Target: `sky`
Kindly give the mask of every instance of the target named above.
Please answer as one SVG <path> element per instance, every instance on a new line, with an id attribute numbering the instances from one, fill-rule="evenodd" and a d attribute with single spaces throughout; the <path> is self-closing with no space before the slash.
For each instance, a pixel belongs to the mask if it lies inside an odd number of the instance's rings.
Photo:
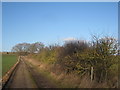
<path id="1" fill-rule="evenodd" d="M 116 2 L 55 2 L 38 2 L 40 3 L 30 2 L 6 2 L 2 3 L 2 51 L 10 51 L 13 46 L 19 43 L 27 42 L 28 43 L 41 42 L 47 45 L 56 44 L 54 43 L 60 44 L 64 42 L 65 40 L 76 39 L 83 39 L 88 41 L 91 40 L 91 36 L 92 34 L 97 35 L 108 35 L 113 36 L 117 38 L 118 34 L 118 3 Z"/>

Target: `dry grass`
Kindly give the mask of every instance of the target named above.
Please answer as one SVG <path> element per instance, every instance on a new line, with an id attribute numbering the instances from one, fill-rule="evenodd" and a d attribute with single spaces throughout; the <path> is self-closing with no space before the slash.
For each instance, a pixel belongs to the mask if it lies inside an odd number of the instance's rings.
<path id="1" fill-rule="evenodd" d="M 43 71 L 48 72 L 48 73 L 58 84 L 60 86 L 63 88 L 109 88 L 108 84 L 104 82 L 103 83 L 99 83 L 95 81 L 96 80 L 91 81 L 89 76 L 88 75 L 84 75 L 84 77 L 80 78 L 80 76 L 78 75 L 73 74 L 71 73 L 72 74 L 67 74 L 62 71 L 59 66 L 55 68 L 53 67 L 55 66 L 51 65 L 39 62 L 38 60 L 30 59 L 25 59 L 27 60 L 32 64 L 36 66 L 37 66 L 37 68 L 41 69 Z"/>

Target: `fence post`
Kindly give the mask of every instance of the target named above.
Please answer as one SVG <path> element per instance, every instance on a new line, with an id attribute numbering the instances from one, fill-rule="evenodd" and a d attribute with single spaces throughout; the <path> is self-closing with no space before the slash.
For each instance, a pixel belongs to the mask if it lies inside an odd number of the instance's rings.
<path id="1" fill-rule="evenodd" d="M 91 67 L 91 82 L 93 79 L 93 67 Z"/>

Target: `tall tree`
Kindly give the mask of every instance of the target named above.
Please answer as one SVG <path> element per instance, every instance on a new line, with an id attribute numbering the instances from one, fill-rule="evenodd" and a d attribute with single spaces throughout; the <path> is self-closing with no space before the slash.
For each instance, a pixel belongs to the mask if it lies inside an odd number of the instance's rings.
<path id="1" fill-rule="evenodd" d="M 29 52 L 32 53 L 36 53 L 40 52 L 40 51 L 44 46 L 44 44 L 40 42 L 36 42 L 36 43 L 31 44 L 29 48 Z"/>
<path id="2" fill-rule="evenodd" d="M 36 53 L 40 52 L 40 51 L 44 46 L 45 45 L 40 42 L 35 42 L 37 43 L 28 44 L 30 43 L 20 43 L 16 45 L 12 48 L 12 52 L 16 52 L 20 54 L 22 54 L 25 53 L 23 54 L 28 53 Z"/>

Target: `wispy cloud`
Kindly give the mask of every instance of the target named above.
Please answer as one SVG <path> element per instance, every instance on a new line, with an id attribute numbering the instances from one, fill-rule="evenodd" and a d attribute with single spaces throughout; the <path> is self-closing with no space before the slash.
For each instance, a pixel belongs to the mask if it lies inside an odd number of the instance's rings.
<path id="1" fill-rule="evenodd" d="M 71 37 L 70 37 L 68 38 L 64 38 L 63 41 L 74 41 L 78 39 Z"/>

